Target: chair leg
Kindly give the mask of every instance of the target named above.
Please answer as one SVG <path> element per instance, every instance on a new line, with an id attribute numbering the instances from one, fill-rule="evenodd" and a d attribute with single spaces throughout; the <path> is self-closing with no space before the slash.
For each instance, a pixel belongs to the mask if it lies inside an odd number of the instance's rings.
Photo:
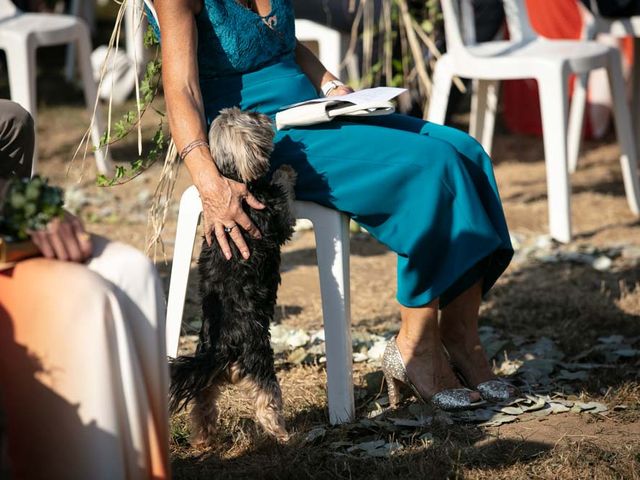
<path id="1" fill-rule="evenodd" d="M 353 391 L 351 325 L 350 318 L 349 267 L 349 221 L 346 216 L 337 214 L 325 215 L 313 219 L 316 240 L 325 332 L 327 367 L 329 418 L 333 425 L 353 420 L 355 413 Z"/>
<path id="2" fill-rule="evenodd" d="M 472 89 L 471 106 L 469 128 L 469 134 L 478 140 L 480 135 L 484 128 L 484 111 L 486 108 L 487 94 L 486 90 L 487 84 L 477 79 L 472 79 Z"/>
<path id="3" fill-rule="evenodd" d="M 493 137 L 495 126 L 495 120 L 498 106 L 499 88 L 499 82 L 491 80 L 473 80 L 473 90 L 469 133 L 480 142 L 488 155 L 491 155 Z"/>
<path id="4" fill-rule="evenodd" d="M 632 123 L 635 127 L 636 153 L 640 152 L 640 38 L 635 36 L 633 47 L 634 55 L 632 71 L 632 106 L 631 115 L 633 123 Z"/>
<path id="5" fill-rule="evenodd" d="M 589 73 L 576 76 L 575 86 L 571 103 L 569 122 L 568 145 L 569 170 L 571 173 L 576 172 L 584 122 L 585 113 L 585 109 L 587 101 L 588 81 Z"/>
<path id="6" fill-rule="evenodd" d="M 635 214 L 640 214 L 640 187 L 638 175 L 636 144 L 633 135 L 633 129 L 631 125 L 631 117 L 626 100 L 624 79 L 623 78 L 620 54 L 617 49 L 611 49 L 608 72 L 612 95 L 615 123 L 621 154 L 620 160 L 627 199 L 631 211 Z"/>
<path id="7" fill-rule="evenodd" d="M 141 75 L 145 64 L 145 55 L 146 51 L 144 45 L 144 36 L 146 29 L 146 15 L 144 15 L 143 0 L 128 0 L 126 7 L 125 18 L 125 30 L 127 54 L 133 61 L 137 63 L 138 74 Z"/>
<path id="8" fill-rule="evenodd" d="M 7 64 L 11 99 L 20 105 L 32 115 L 35 125 L 37 114 L 36 87 L 36 44 L 29 36 L 25 44 L 17 41 L 15 47 L 6 50 Z M 37 164 L 37 135 L 35 144 L 32 165 L 32 175 L 36 172 Z"/>
<path id="9" fill-rule="evenodd" d="M 178 218 L 173 257 L 167 306 L 166 331 L 166 345 L 167 355 L 173 359 L 177 355 L 189 274 L 198 224 L 202 208 L 201 202 L 196 188 L 192 186 L 187 189 L 181 199 Z"/>
<path id="10" fill-rule="evenodd" d="M 557 69 L 548 71 L 538 79 L 540 94 L 544 140 L 550 232 L 551 236 L 561 242 L 568 243 L 571 239 L 570 187 L 568 171 L 567 154 L 568 88 L 568 70 Z"/>
<path id="11" fill-rule="evenodd" d="M 433 87 L 429 105 L 428 114 L 427 118 L 429 122 L 440 124 L 444 124 L 446 119 L 446 115 L 451 86 L 452 86 L 453 76 L 449 67 L 446 55 L 436 63 L 433 79 Z"/>
<path id="12" fill-rule="evenodd" d="M 104 122 L 100 105 L 97 101 L 97 86 L 93 77 L 93 71 L 90 58 L 91 54 L 91 41 L 88 28 L 83 24 L 79 24 L 76 45 L 78 56 L 78 63 L 82 81 L 86 105 L 90 116 L 93 120 L 91 127 L 91 137 L 94 146 L 99 146 L 102 134 L 105 130 Z M 108 154 L 105 153 L 105 149 L 96 149 L 94 153 L 98 171 L 103 174 L 110 175 L 113 173 L 113 166 Z"/>

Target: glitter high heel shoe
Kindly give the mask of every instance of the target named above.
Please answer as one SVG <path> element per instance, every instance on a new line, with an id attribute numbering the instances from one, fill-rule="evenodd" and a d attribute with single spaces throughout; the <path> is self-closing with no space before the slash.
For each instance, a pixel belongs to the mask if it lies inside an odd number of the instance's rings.
<path id="1" fill-rule="evenodd" d="M 520 393 L 518 389 L 514 386 L 502 379 L 497 378 L 477 384 L 474 389 L 479 392 L 482 399 L 491 402 L 497 403 L 506 402 L 517 397 Z M 450 362 L 450 364 L 454 372 L 458 377 L 463 385 L 471 388 L 472 384 L 467 379 L 458 367 L 452 363 L 449 353 L 443 344 L 443 348 Z"/>
<path id="2" fill-rule="evenodd" d="M 387 344 L 382 361 L 382 369 L 387 385 L 390 404 L 393 407 L 397 406 L 401 399 L 400 384 L 404 384 L 410 387 L 417 398 L 424 403 L 430 403 L 439 408 L 446 411 L 454 411 L 477 407 L 485 402 L 479 401 L 473 402 L 470 395 L 474 392 L 467 388 L 463 388 L 444 390 L 435 394 L 430 398 L 425 400 L 409 378 L 407 374 L 405 365 L 394 337 Z"/>

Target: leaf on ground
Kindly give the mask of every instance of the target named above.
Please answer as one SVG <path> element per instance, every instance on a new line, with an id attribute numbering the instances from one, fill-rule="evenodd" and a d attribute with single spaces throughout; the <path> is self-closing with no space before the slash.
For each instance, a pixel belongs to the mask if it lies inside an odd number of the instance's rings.
<path id="1" fill-rule="evenodd" d="M 366 428 L 376 428 L 377 425 L 376 422 L 371 419 L 366 418 L 362 418 L 358 423 L 358 425 L 359 425 Z"/>
<path id="2" fill-rule="evenodd" d="M 314 441 L 319 438 L 323 437 L 326 433 L 326 429 L 322 427 L 317 427 L 319 428 L 315 428 L 308 432 L 304 439 L 305 443 L 310 443 Z"/>
<path id="3" fill-rule="evenodd" d="M 546 408 L 531 412 L 531 416 L 537 418 L 545 417 L 553 413 L 553 409 L 551 408 Z"/>
<path id="4" fill-rule="evenodd" d="M 622 335 L 611 335 L 609 336 L 599 337 L 598 340 L 600 343 L 607 344 L 619 344 L 623 342 L 624 340 L 624 336 Z"/>
<path id="5" fill-rule="evenodd" d="M 423 434 L 418 437 L 421 441 L 430 443 L 434 441 L 434 438 L 432 434 L 428 432 Z"/>
<path id="6" fill-rule="evenodd" d="M 422 427 L 430 425 L 432 423 L 432 419 L 423 417 L 416 419 L 394 418 L 388 418 L 388 420 L 392 422 L 395 426 L 404 427 Z"/>
<path id="7" fill-rule="evenodd" d="M 376 361 L 381 360 L 383 355 L 386 348 L 387 342 L 386 340 L 379 340 L 374 343 L 372 347 L 368 351 L 368 355 L 369 361 Z"/>
<path id="8" fill-rule="evenodd" d="M 364 451 L 376 449 L 381 447 L 385 445 L 385 440 L 381 439 L 365 442 L 359 443 L 354 445 L 348 449 L 349 452 L 357 450 L 364 450 Z"/>
<path id="9" fill-rule="evenodd" d="M 584 371 L 579 371 L 571 372 L 567 370 L 561 370 L 558 374 L 554 376 L 554 380 L 586 380 L 589 376 L 588 372 Z"/>
<path id="10" fill-rule="evenodd" d="M 564 355 L 557 347 L 554 341 L 547 337 L 543 336 L 538 339 L 535 343 L 527 348 L 526 349 L 529 353 L 533 354 L 536 358 L 541 359 L 553 360 L 558 360 L 563 359 Z"/>
<path id="11" fill-rule="evenodd" d="M 536 358 L 537 359 L 526 360 L 517 373 L 524 376 L 532 379 L 539 382 L 541 379 L 548 378 L 555 368 L 557 363 L 555 360 L 550 359 Z"/>
<path id="12" fill-rule="evenodd" d="M 567 370 L 573 371 L 578 370 L 587 370 L 603 368 L 611 368 L 614 366 L 605 364 L 597 363 L 590 363 L 586 362 L 582 363 L 578 362 L 560 362 L 559 365 L 563 368 Z"/>
<path id="13" fill-rule="evenodd" d="M 289 363 L 301 365 L 312 358 L 304 348 L 297 348 L 288 355 L 287 360 Z"/>
<path id="14" fill-rule="evenodd" d="M 510 415 L 520 415 L 525 412 L 522 408 L 518 407 L 507 406 L 500 409 L 500 412 Z"/>
<path id="15" fill-rule="evenodd" d="M 353 445 L 351 442 L 343 441 L 337 441 L 329 444 L 329 448 L 334 450 L 337 449 L 343 448 L 348 446 L 352 446 Z"/>
<path id="16" fill-rule="evenodd" d="M 575 402 L 574 406 L 570 409 L 572 413 L 576 413 L 587 412 L 595 414 L 596 413 L 600 413 L 608 410 L 607 406 L 599 402 Z"/>
<path id="17" fill-rule="evenodd" d="M 551 411 L 551 413 L 554 414 L 569 412 L 571 408 L 563 404 L 554 402 L 552 402 L 549 404 Z"/>
<path id="18" fill-rule="evenodd" d="M 490 420 L 486 422 L 480 424 L 480 426 L 499 426 L 508 423 L 514 422 L 518 420 L 517 416 L 502 414 L 497 414 Z"/>
<path id="19" fill-rule="evenodd" d="M 353 353 L 353 362 L 355 363 L 359 363 L 367 361 L 369 357 L 368 356 L 367 354 L 359 352 L 355 352 L 357 353 Z"/>
<path id="20" fill-rule="evenodd" d="M 469 421 L 480 423 L 488 421 L 493 418 L 497 414 L 494 410 L 487 408 L 480 408 L 482 409 L 477 409 L 469 411 Z"/>
<path id="21" fill-rule="evenodd" d="M 540 410 L 545 407 L 546 403 L 545 399 L 541 397 L 531 397 L 529 398 L 532 402 L 533 403 L 530 405 L 521 405 L 521 408 L 526 412 L 533 412 L 539 410 Z"/>
<path id="22" fill-rule="evenodd" d="M 377 457 L 387 457 L 402 449 L 402 445 L 397 442 L 388 443 L 383 440 L 374 440 L 376 441 L 365 442 L 357 444 L 347 449 L 349 453 L 360 451 L 364 456 Z"/>
<path id="23" fill-rule="evenodd" d="M 510 343 L 506 340 L 497 340 L 493 340 L 483 344 L 486 354 L 487 358 L 490 360 L 498 354 L 503 351 L 505 347 Z"/>
<path id="24" fill-rule="evenodd" d="M 612 351 L 612 353 L 618 356 L 625 358 L 632 358 L 636 356 L 640 355 L 640 350 L 631 348 L 622 348 L 624 349 L 619 349 Z"/>

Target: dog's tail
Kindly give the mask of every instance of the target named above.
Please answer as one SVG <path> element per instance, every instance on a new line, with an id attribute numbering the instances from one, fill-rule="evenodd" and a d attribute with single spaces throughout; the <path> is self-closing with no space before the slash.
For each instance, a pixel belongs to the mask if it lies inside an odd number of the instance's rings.
<path id="1" fill-rule="evenodd" d="M 179 411 L 184 408 L 187 404 L 216 383 L 228 366 L 226 363 L 217 361 L 216 356 L 214 351 L 208 350 L 209 351 L 198 352 L 194 357 L 184 356 L 178 357 L 170 363 L 170 374 L 171 378 L 170 397 L 170 409 L 172 413 Z"/>

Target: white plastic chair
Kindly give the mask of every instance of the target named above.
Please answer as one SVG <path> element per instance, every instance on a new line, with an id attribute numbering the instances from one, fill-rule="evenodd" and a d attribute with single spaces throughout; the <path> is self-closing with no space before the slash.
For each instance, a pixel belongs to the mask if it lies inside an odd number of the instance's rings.
<path id="1" fill-rule="evenodd" d="M 475 34 L 473 26 L 473 8 L 470 0 L 461 0 L 461 9 L 454 0 L 442 0 L 448 52 L 435 64 L 434 85 L 428 117 L 431 122 L 443 123 L 453 76 L 477 80 L 471 132 L 490 153 L 494 128 L 498 80 L 535 78 L 539 84 L 544 138 L 550 232 L 553 238 L 562 242 L 569 242 L 572 236 L 570 210 L 570 195 L 567 136 L 569 112 L 568 86 L 571 73 L 582 74 L 601 67 L 607 69 L 613 95 L 615 120 L 621 151 L 621 161 L 625 188 L 630 209 L 637 215 L 640 211 L 640 189 L 630 115 L 625 99 L 625 90 L 619 51 L 594 42 L 563 40 L 549 40 L 537 36 L 530 26 L 523 0 L 503 0 L 511 37 L 511 41 L 497 41 L 475 44 Z"/>
<path id="2" fill-rule="evenodd" d="M 24 13 L 15 7 L 11 0 L 0 0 L 0 48 L 6 52 L 11 99 L 20 104 L 36 119 L 36 49 L 39 47 L 74 43 L 79 53 L 78 60 L 87 107 L 92 117 L 97 93 L 97 87 L 93 78 L 90 58 L 91 50 L 91 40 L 88 28 L 84 22 L 70 15 L 39 13 Z M 98 169 L 101 173 L 110 174 L 112 169 L 110 159 L 101 151 L 96 151 L 95 156 Z M 103 130 L 102 118 L 98 110 L 92 130 L 92 138 L 94 145 L 99 145 L 101 134 Z M 32 173 L 36 170 L 36 155 L 34 154 Z"/>
<path id="3" fill-rule="evenodd" d="M 347 52 L 349 44 L 349 36 L 323 25 L 307 19 L 296 19 L 295 26 L 296 38 L 302 42 L 317 42 L 319 51 L 318 54 L 319 59 L 328 71 L 340 78 L 341 72 L 341 63 L 343 58 Z M 359 77 L 358 73 L 357 62 L 353 55 L 346 59 L 345 64 L 349 80 L 354 81 Z"/>
<path id="4" fill-rule="evenodd" d="M 316 240 L 325 334 L 327 367 L 329 416 L 332 425 L 353 420 L 355 413 L 353 392 L 349 278 L 349 220 L 346 215 L 310 202 L 295 201 L 296 218 L 307 219 L 313 223 Z M 167 308 L 166 341 L 167 351 L 170 357 L 177 356 L 187 286 L 197 229 L 202 210 L 202 206 L 197 189 L 192 185 L 182 195 L 179 212 Z"/>
<path id="5" fill-rule="evenodd" d="M 616 38 L 623 38 L 629 36 L 634 38 L 633 50 L 634 54 L 631 76 L 631 115 L 636 141 L 636 153 L 640 145 L 640 16 L 625 18 L 607 18 L 599 15 L 597 3 L 592 0 L 591 5 L 592 11 L 587 10 L 580 1 L 577 2 L 582 13 L 584 21 L 583 36 L 586 40 L 595 40 L 598 34 L 606 34 Z M 572 102 L 576 105 L 572 112 L 569 130 L 569 168 L 571 172 L 575 171 L 577 165 L 587 98 L 588 82 L 589 74 L 584 74 L 577 78 Z"/>
<path id="6" fill-rule="evenodd" d="M 143 0 L 126 0 L 124 18 L 124 24 L 125 50 L 119 49 L 116 57 L 109 57 L 108 70 L 101 85 L 100 96 L 116 105 L 123 104 L 135 89 L 136 77 L 143 77 L 147 57 L 144 45 L 144 36 L 147 24 L 143 8 Z M 94 0 L 71 0 L 70 7 L 70 14 L 86 20 L 89 15 L 95 24 L 95 11 Z M 94 78 L 99 78 L 108 50 L 106 46 L 96 48 L 92 56 L 92 61 L 94 69 Z M 67 49 L 66 74 L 68 80 L 73 79 L 73 69 L 75 62 L 75 49 L 73 44 Z"/>

